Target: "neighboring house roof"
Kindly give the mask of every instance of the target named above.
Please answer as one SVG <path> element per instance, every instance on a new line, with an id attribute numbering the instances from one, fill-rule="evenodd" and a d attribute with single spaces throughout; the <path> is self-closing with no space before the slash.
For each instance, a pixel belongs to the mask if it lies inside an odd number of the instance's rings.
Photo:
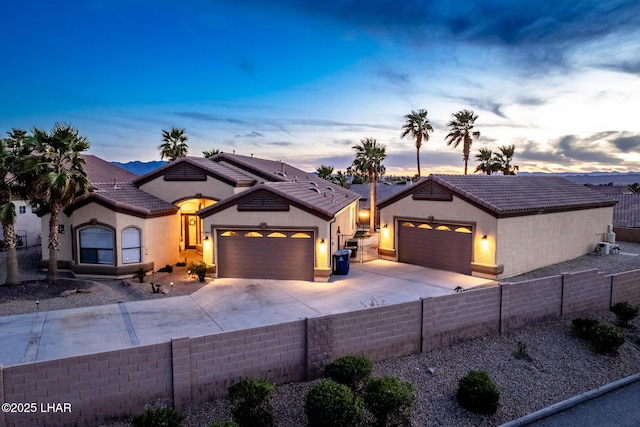
<path id="1" fill-rule="evenodd" d="M 86 162 L 83 168 L 90 182 L 112 182 L 116 180 L 119 182 L 130 182 L 137 178 L 137 175 L 125 169 L 113 164 L 93 155 L 82 154 L 80 157 Z"/>
<path id="2" fill-rule="evenodd" d="M 176 176 L 176 180 L 182 180 L 186 181 L 193 180 L 201 180 L 202 177 L 210 176 L 234 186 L 250 186 L 256 183 L 255 179 L 232 168 L 230 168 L 215 162 L 208 158 L 200 157 L 186 156 L 175 160 L 164 165 L 155 170 L 136 178 L 133 182 L 138 186 L 158 178 L 165 175 L 170 176 L 173 172 Z"/>
<path id="3" fill-rule="evenodd" d="M 613 221 L 613 225 L 619 227 L 640 227 L 640 194 L 609 194 L 608 197 L 612 200 L 616 200 L 618 203 L 614 206 Z"/>
<path id="4" fill-rule="evenodd" d="M 593 185 L 588 187 L 600 193 L 605 194 L 619 195 L 620 194 L 634 194 L 632 190 L 627 186 L 603 185 Z"/>
<path id="5" fill-rule="evenodd" d="M 247 156 L 227 153 L 220 153 L 211 157 L 210 160 L 219 163 L 228 162 L 228 163 L 255 175 L 259 176 L 269 181 L 288 181 L 303 180 L 324 181 L 315 175 L 296 168 L 284 162 L 264 159 L 251 156 Z"/>
<path id="6" fill-rule="evenodd" d="M 262 205 L 268 204 L 271 208 L 264 209 L 254 208 L 256 210 L 284 210 L 285 204 L 290 204 L 326 220 L 331 219 L 334 215 L 359 198 L 358 194 L 328 182 L 324 181 L 323 185 L 314 185 L 308 182 L 302 181 L 292 182 L 273 182 L 263 183 L 206 208 L 197 213 L 202 217 L 206 217 L 235 205 L 247 204 L 260 197 Z"/>
<path id="7" fill-rule="evenodd" d="M 377 189 L 377 200 L 383 200 L 388 198 L 392 196 L 398 192 L 406 189 L 409 185 L 393 185 L 378 183 L 376 187 Z M 352 184 L 349 189 L 357 193 L 361 196 L 360 201 L 360 207 L 366 209 L 370 208 L 369 191 L 369 184 Z"/>
<path id="8" fill-rule="evenodd" d="M 71 205 L 65 209 L 65 213 L 70 216 L 73 211 L 79 208 L 93 202 L 100 204 L 117 212 L 124 213 L 135 216 L 145 218 L 169 215 L 175 214 L 179 208 L 172 204 L 143 191 L 139 189 L 130 182 L 112 182 L 92 182 L 92 191 L 86 195 L 79 198 Z"/>
<path id="9" fill-rule="evenodd" d="M 445 192 L 449 192 L 497 217 L 515 216 L 613 206 L 617 203 L 606 196 L 596 192 L 587 187 L 577 184 L 560 177 L 534 176 L 523 176 L 479 175 L 431 175 L 420 180 L 412 186 L 380 202 L 377 207 L 382 208 L 408 195 L 413 194 L 415 198 L 429 198 L 422 190 L 436 188 L 440 193 L 435 196 L 444 201 Z"/>

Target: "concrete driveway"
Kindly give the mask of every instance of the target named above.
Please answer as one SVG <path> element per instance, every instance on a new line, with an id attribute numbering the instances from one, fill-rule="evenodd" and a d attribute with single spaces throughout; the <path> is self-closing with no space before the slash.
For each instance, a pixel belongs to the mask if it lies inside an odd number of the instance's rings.
<path id="1" fill-rule="evenodd" d="M 192 295 L 155 300 L 147 300 L 100 306 L 0 317 L 0 362 L 4 366 L 121 349 L 133 346 L 159 343 L 186 336 L 193 337 L 290 321 L 329 314 L 359 310 L 374 305 L 388 305 L 451 294 L 458 285 L 466 289 L 477 287 L 498 285 L 494 281 L 476 278 L 455 273 L 381 260 L 360 264 L 351 264 L 349 274 L 345 276 L 333 276 L 329 283 L 251 279 L 216 279 Z"/>

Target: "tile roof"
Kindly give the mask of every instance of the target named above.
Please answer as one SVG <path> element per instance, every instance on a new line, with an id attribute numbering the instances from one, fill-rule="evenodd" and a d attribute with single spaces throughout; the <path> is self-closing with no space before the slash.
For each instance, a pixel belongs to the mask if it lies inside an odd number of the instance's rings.
<path id="1" fill-rule="evenodd" d="M 360 197 L 358 194 L 326 181 L 324 181 L 316 186 L 307 181 L 287 182 L 268 182 L 257 185 L 246 191 L 219 202 L 198 212 L 201 217 L 205 217 L 237 204 L 242 201 L 251 198 L 255 192 L 266 191 L 286 200 L 293 205 L 325 219 L 329 219 Z"/>
<path id="2" fill-rule="evenodd" d="M 520 176 L 486 175 L 477 174 L 475 175 L 432 175 L 419 181 L 407 189 L 380 202 L 378 207 L 384 207 L 405 196 L 413 193 L 426 186 L 430 182 L 438 184 L 463 199 L 498 217 L 507 216 L 524 215 L 599 207 L 614 206 L 615 201 L 584 186 L 572 182 L 561 177 L 551 176 Z"/>
<path id="3" fill-rule="evenodd" d="M 136 178 L 133 182 L 137 185 L 141 185 L 159 177 L 171 170 L 186 163 L 193 166 L 210 176 L 218 178 L 235 186 L 248 186 L 256 184 L 255 179 L 245 174 L 234 169 L 215 162 L 210 158 L 190 156 L 186 156 L 166 164 L 148 173 Z"/>
<path id="4" fill-rule="evenodd" d="M 82 154 L 80 157 L 86 162 L 83 168 L 90 182 L 105 182 L 109 181 L 113 183 L 114 179 L 120 182 L 130 182 L 137 178 L 137 175 L 127 170 L 93 155 Z"/>
<path id="5" fill-rule="evenodd" d="M 607 197 L 618 202 L 614 207 L 613 220 L 613 225 L 617 227 L 640 227 L 640 194 L 607 194 Z"/>
<path id="6" fill-rule="evenodd" d="M 70 215 L 74 210 L 91 202 L 95 202 L 119 212 L 128 214 L 139 217 L 145 218 L 168 215 L 172 215 L 178 211 L 178 207 L 139 189 L 130 182 L 92 182 L 92 191 L 87 195 L 77 199 L 72 205 L 65 209 L 65 212 Z"/>
<path id="7" fill-rule="evenodd" d="M 262 177 L 268 181 L 290 181 L 301 180 L 324 181 L 316 175 L 302 170 L 283 162 L 242 155 L 226 153 L 220 153 L 209 158 L 215 162 L 227 162 L 246 171 Z"/>

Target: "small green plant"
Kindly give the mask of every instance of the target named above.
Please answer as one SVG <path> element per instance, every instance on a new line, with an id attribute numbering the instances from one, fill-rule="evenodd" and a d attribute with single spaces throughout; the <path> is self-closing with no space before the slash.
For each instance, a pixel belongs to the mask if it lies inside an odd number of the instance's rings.
<path id="1" fill-rule="evenodd" d="M 147 409 L 133 418 L 132 423 L 133 427 L 176 427 L 180 426 L 185 417 L 185 415 L 169 407 L 161 408 L 156 407 Z"/>
<path id="2" fill-rule="evenodd" d="M 355 392 L 361 390 L 371 376 L 373 370 L 373 366 L 370 360 L 364 356 L 354 355 L 348 355 L 336 359 L 325 367 L 324 372 L 324 376 L 348 387 Z"/>
<path id="3" fill-rule="evenodd" d="M 500 391 L 488 374 L 483 371 L 478 371 L 472 370 L 459 380 L 459 385 L 456 396 L 459 403 L 466 409 L 473 412 L 487 414 L 494 414 L 497 410 L 499 406 Z"/>
<path id="4" fill-rule="evenodd" d="M 205 261 L 201 261 L 196 263 L 191 263 L 189 266 L 189 273 L 197 275 L 200 282 L 204 282 L 207 268 Z"/>
<path id="5" fill-rule="evenodd" d="M 577 318 L 572 320 L 572 328 L 576 336 L 577 336 L 583 339 L 589 340 L 591 336 L 594 327 L 600 324 L 599 320 L 588 318 Z"/>
<path id="6" fill-rule="evenodd" d="M 528 353 L 526 343 L 522 342 L 523 341 L 518 341 L 517 345 L 517 349 L 515 353 L 515 357 L 518 359 L 531 360 L 531 358 Z"/>
<path id="7" fill-rule="evenodd" d="M 206 427 L 240 427 L 240 425 L 234 421 L 230 420 L 226 420 L 228 421 L 224 421 L 211 423 Z"/>
<path id="8" fill-rule="evenodd" d="M 616 355 L 620 346 L 624 343 L 625 339 L 624 335 L 620 329 L 617 326 L 601 323 L 593 328 L 590 335 L 590 341 L 594 351 L 599 354 L 612 355 Z"/>
<path id="9" fill-rule="evenodd" d="M 361 398 L 355 395 L 351 389 L 345 385 L 336 382 L 330 379 L 322 379 L 310 389 L 306 397 L 305 406 L 305 413 L 307 417 L 309 427 L 355 427 L 361 424 L 364 417 L 364 405 Z"/>
<path id="10" fill-rule="evenodd" d="M 633 305 L 628 302 L 620 302 L 613 305 L 610 309 L 616 316 L 616 324 L 621 327 L 626 328 L 631 327 L 631 321 L 636 317 L 637 317 L 640 310 L 638 306 Z"/>
<path id="11" fill-rule="evenodd" d="M 393 426 L 406 426 L 410 425 L 411 411 L 417 400 L 417 396 L 412 384 L 395 377 L 386 376 L 370 380 L 365 388 L 364 397 L 364 401 L 367 408 L 375 418 L 374 426 L 378 427 Z"/>
<path id="12" fill-rule="evenodd" d="M 139 283 L 144 283 L 145 273 L 144 269 L 143 268 L 139 268 L 133 275 L 133 277 L 139 280 Z"/>
<path id="13" fill-rule="evenodd" d="M 276 387 L 266 379 L 244 379 L 229 387 L 228 391 L 231 404 L 231 411 L 234 419 L 240 427 L 267 427 L 273 425 L 273 412 L 271 398 Z"/>

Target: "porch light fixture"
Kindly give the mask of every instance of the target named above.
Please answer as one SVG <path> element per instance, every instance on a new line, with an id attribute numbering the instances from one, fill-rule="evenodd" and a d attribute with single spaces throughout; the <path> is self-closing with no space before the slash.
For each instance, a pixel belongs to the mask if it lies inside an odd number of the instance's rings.
<path id="1" fill-rule="evenodd" d="M 325 254 L 327 249 L 326 247 L 326 243 L 324 238 L 320 240 L 319 247 L 319 251 L 324 254 Z"/>
<path id="2" fill-rule="evenodd" d="M 483 240 L 487 240 L 487 238 L 488 238 L 486 234 L 484 235 L 483 235 L 481 239 Z"/>

